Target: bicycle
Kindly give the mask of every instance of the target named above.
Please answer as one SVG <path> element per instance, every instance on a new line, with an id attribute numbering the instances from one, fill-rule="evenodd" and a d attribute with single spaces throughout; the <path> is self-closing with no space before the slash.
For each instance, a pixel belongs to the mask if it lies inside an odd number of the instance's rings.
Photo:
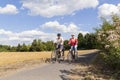
<path id="1" fill-rule="evenodd" d="M 74 50 L 72 50 L 70 49 L 67 55 L 67 60 L 70 64 L 72 61 L 77 61 L 78 59 L 78 52 Z"/>
<path id="2" fill-rule="evenodd" d="M 56 61 L 60 63 L 61 60 L 64 61 L 64 56 L 60 55 L 64 53 L 64 50 L 60 51 L 60 50 L 61 49 L 57 48 L 53 50 L 51 54 L 51 61 L 52 63 L 56 62 Z"/>

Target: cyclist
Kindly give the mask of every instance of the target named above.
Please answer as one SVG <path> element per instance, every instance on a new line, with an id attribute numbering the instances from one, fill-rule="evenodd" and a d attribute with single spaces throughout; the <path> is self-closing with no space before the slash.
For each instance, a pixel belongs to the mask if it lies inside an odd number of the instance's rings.
<path id="1" fill-rule="evenodd" d="M 60 33 L 58 33 L 57 36 L 56 40 L 54 41 L 56 49 L 60 49 L 60 54 L 63 50 L 63 53 L 60 55 L 64 56 L 64 44 L 63 46 L 64 42 L 63 37 L 62 38 Z"/>
<path id="2" fill-rule="evenodd" d="M 70 50 L 75 52 L 73 53 L 72 54 L 72 58 L 75 59 L 75 53 L 77 50 L 77 46 L 78 42 L 77 38 L 74 37 L 74 34 L 72 34 L 70 39 L 68 43 L 70 46 L 71 44 L 71 49 Z"/>

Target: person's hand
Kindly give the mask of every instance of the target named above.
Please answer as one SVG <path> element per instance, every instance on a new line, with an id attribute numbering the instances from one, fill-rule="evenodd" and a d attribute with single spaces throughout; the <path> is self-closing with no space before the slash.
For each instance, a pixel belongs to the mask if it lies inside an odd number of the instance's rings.
<path id="1" fill-rule="evenodd" d="M 70 46 L 70 44 L 65 44 L 68 46 Z"/>
<path id="2" fill-rule="evenodd" d="M 66 44 L 70 46 L 71 44 L 70 43 Z"/>
<path id="3" fill-rule="evenodd" d="M 75 48 L 77 48 L 77 45 L 75 45 Z"/>

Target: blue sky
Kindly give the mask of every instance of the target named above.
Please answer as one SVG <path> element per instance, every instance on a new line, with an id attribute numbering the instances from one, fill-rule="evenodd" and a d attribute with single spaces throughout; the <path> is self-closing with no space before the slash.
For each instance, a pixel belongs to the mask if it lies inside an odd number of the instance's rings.
<path id="1" fill-rule="evenodd" d="M 16 45 L 19 43 L 24 43 L 28 44 L 32 42 L 33 39 L 40 39 L 44 41 L 50 40 L 54 40 L 55 37 L 58 32 L 61 33 L 64 39 L 68 39 L 70 36 L 70 34 L 75 34 L 77 37 L 77 34 L 81 32 L 81 33 L 85 34 L 87 33 L 94 32 L 93 28 L 98 27 L 101 22 L 99 17 L 103 17 L 107 18 L 110 17 L 111 13 L 113 13 L 119 15 L 120 15 L 120 4 L 119 0 L 13 0 L 0 0 L 0 44 L 11 45 Z"/>

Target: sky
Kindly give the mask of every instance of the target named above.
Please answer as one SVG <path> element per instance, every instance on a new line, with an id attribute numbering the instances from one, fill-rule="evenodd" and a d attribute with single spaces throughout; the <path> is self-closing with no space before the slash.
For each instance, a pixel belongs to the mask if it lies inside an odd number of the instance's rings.
<path id="1" fill-rule="evenodd" d="M 84 35 L 87 33 L 92 33 L 94 32 L 94 28 L 99 27 L 101 23 L 101 21 L 100 17 L 102 17 L 109 18 L 112 12 L 113 13 L 119 15 L 120 15 L 120 1 L 118 0 L 0 0 L 0 44 L 5 45 L 17 45 L 18 43 L 22 44 L 24 43 L 29 44 L 35 39 L 41 39 L 42 41 L 46 41 L 53 40 L 56 38 L 56 34 L 59 33 L 61 33 L 63 38 L 65 39 L 69 39 L 71 35 L 71 34 L 75 34 L 76 38 L 78 34 L 78 33 L 82 33 Z"/>

